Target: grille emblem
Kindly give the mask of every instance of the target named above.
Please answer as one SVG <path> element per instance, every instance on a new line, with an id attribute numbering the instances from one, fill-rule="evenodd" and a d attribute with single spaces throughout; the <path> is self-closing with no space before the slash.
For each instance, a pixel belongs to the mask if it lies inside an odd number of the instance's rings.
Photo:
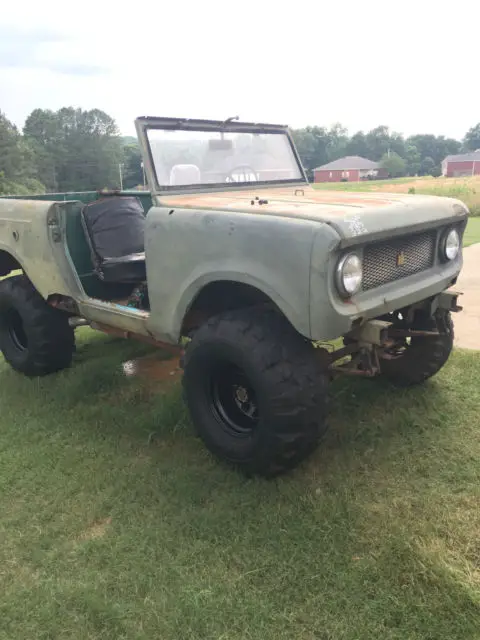
<path id="1" fill-rule="evenodd" d="M 404 265 L 405 263 L 406 257 L 404 252 L 402 251 L 398 253 L 396 257 L 396 263 L 397 267 L 400 267 Z"/>

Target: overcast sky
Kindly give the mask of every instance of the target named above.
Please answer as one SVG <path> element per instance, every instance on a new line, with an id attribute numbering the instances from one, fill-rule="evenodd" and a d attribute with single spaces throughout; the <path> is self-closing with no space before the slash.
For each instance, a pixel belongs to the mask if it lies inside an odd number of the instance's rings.
<path id="1" fill-rule="evenodd" d="M 19 126 L 35 107 L 55 109 L 65 106 L 103 109 L 115 118 L 123 134 L 134 134 L 133 119 L 140 115 L 222 118 L 239 115 L 241 119 L 289 124 L 295 127 L 309 124 L 328 125 L 341 121 L 351 132 L 384 124 L 407 135 L 426 132 L 459 138 L 480 119 L 479 0 L 457 0 L 453 2 L 424 0 L 388 2 L 351 0 L 275 1 L 186 0 L 169 3 L 159 0 L 120 4 L 86 0 L 69 4 L 59 0 L 3 2 L 0 17 L 0 109 Z"/>

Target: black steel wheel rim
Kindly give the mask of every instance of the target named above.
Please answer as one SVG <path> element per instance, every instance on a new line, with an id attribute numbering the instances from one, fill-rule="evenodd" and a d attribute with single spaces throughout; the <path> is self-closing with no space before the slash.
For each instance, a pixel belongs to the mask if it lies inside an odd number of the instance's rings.
<path id="1" fill-rule="evenodd" d="M 209 379 L 211 409 L 226 432 L 235 437 L 248 437 L 252 435 L 259 421 L 259 413 L 256 394 L 246 374 L 238 367 L 230 363 L 220 363 L 212 369 Z"/>

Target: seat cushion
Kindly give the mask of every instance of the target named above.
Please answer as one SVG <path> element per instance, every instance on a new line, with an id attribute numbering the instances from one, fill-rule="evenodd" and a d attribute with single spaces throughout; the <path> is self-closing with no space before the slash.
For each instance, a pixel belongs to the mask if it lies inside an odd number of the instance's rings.
<path id="1" fill-rule="evenodd" d="M 101 279 L 112 282 L 136 282 L 145 279 L 144 231 L 145 227 L 145 216 L 140 201 L 134 197 L 119 196 L 101 199 L 85 206 L 82 211 L 82 221 L 88 242 L 90 246 L 95 269 Z"/>
<path id="2" fill-rule="evenodd" d="M 136 254 L 132 254 L 118 258 L 109 258 L 103 261 L 101 266 L 102 278 L 105 282 L 131 282 L 129 283 L 144 282 L 146 279 L 146 274 L 145 253 L 140 253 Z"/>

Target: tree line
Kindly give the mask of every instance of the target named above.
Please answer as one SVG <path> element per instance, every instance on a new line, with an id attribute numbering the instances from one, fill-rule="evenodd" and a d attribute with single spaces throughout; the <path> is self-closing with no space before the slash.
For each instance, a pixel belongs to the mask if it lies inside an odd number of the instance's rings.
<path id="1" fill-rule="evenodd" d="M 36 109 L 29 115 L 21 132 L 0 110 L 0 194 L 12 194 L 25 195 L 34 193 L 80 191 L 108 188 L 135 188 L 144 182 L 139 146 L 135 138 L 121 136 L 114 119 L 103 111 L 96 109 L 89 110 L 67 107 L 57 111 Z M 329 128 L 313 126 L 292 130 L 303 163 L 311 178 L 314 168 L 347 155 L 358 155 L 380 163 L 394 177 L 405 175 L 441 175 L 441 161 L 448 155 L 480 148 L 480 122 L 468 131 L 462 141 L 429 134 L 418 134 L 406 138 L 382 125 L 366 133 L 360 131 L 351 136 L 342 125 L 337 124 Z"/>
<path id="2" fill-rule="evenodd" d="M 441 176 L 441 163 L 447 155 L 456 154 L 480 149 L 480 122 L 468 131 L 462 141 L 430 134 L 418 134 L 405 138 L 402 134 L 392 131 L 386 126 L 379 126 L 366 133 L 359 131 L 350 137 L 346 129 L 338 123 L 329 129 L 315 126 L 294 130 L 293 135 L 303 163 L 311 176 L 314 168 L 345 156 L 360 156 L 378 162 L 393 177 L 423 175 Z"/>

